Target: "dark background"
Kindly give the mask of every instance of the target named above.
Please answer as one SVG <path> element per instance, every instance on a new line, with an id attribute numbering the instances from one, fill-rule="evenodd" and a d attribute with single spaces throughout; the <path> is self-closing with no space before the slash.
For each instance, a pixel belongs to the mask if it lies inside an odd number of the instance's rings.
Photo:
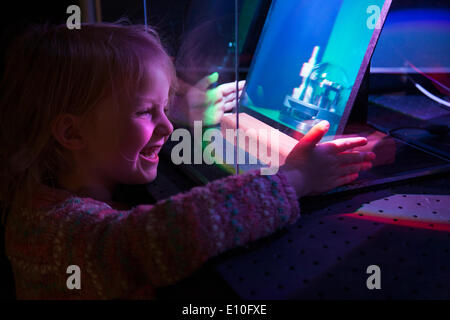
<path id="1" fill-rule="evenodd" d="M 227 0 L 218 1 L 210 0 L 147 0 L 148 22 L 158 30 L 170 53 L 175 55 L 180 44 L 180 40 L 185 32 L 200 19 L 204 19 L 228 12 L 232 14 L 235 1 Z M 3 73 L 4 51 L 10 41 L 28 25 L 39 23 L 65 23 L 67 18 L 66 9 L 70 4 L 79 4 L 76 0 L 62 0 L 58 1 L 11 1 L 1 11 L 0 28 L 0 58 L 2 62 L 0 72 Z M 102 0 L 102 21 L 113 22 L 123 17 L 129 18 L 132 23 L 144 23 L 143 0 Z M 393 0 L 391 11 L 418 8 L 450 8 L 450 2 L 446 0 Z M 270 3 L 272 0 L 261 0 L 262 3 Z"/>
<path id="2" fill-rule="evenodd" d="M 60 1 L 10 1 L 8 5 L 2 4 L 0 24 L 0 76 L 3 76 L 5 50 L 12 39 L 25 28 L 32 24 L 48 23 L 57 24 L 65 23 L 68 16 L 65 11 L 69 5 L 77 4 L 77 1 L 58 0 Z M 215 15 L 214 10 L 197 10 L 202 7 L 202 3 L 211 4 L 216 2 L 212 0 L 148 0 L 148 6 L 149 24 L 155 26 L 159 32 L 170 53 L 175 55 L 180 45 L 180 41 L 183 35 L 192 25 L 196 23 L 196 19 L 207 19 L 208 15 Z M 102 13 L 103 21 L 113 22 L 123 17 L 129 18 L 132 23 L 144 23 L 143 5 L 141 0 L 104 0 L 102 4 Z M 13 276 L 4 255 L 4 237 L 3 228 L 0 227 L 0 299 L 13 298 Z M 449 0 L 393 0 L 391 11 L 416 8 L 450 8 Z M 231 14 L 233 9 L 232 0 L 221 0 L 226 2 L 225 9 Z M 271 0 L 261 0 L 267 2 Z"/>

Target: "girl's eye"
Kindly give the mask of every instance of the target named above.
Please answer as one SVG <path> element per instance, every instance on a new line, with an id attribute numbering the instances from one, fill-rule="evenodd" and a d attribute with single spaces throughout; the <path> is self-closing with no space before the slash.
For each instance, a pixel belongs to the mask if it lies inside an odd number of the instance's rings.
<path id="1" fill-rule="evenodd" d="M 145 109 L 147 110 L 137 112 L 137 115 L 140 116 L 147 115 L 151 115 L 152 113 L 152 109 Z"/>
<path id="2" fill-rule="evenodd" d="M 155 113 L 155 108 L 151 107 L 141 111 L 136 112 L 136 115 L 140 117 L 143 116 L 153 116 L 154 111 Z M 162 112 L 166 115 L 167 115 L 169 111 L 169 106 L 162 108 Z"/>

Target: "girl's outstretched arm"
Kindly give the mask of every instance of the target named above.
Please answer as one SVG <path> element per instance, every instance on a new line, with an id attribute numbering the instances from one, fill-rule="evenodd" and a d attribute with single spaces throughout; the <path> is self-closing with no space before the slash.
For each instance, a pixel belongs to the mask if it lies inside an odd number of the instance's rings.
<path id="1" fill-rule="evenodd" d="M 121 298 L 142 296 L 145 290 L 146 298 L 154 288 L 172 284 L 189 275 L 211 257 L 230 248 L 241 245 L 269 234 L 282 227 L 294 222 L 299 216 L 299 206 L 295 192 L 282 173 L 272 176 L 260 176 L 258 172 L 229 177 L 172 197 L 153 205 L 141 205 L 126 211 L 115 210 L 106 204 L 89 198 L 70 197 L 54 206 L 48 211 L 35 211 L 8 217 L 6 239 L 7 251 L 15 273 L 18 298 Z M 69 290 L 65 284 L 70 275 L 66 272 L 69 265 L 78 265 L 81 271 L 81 290 Z"/>

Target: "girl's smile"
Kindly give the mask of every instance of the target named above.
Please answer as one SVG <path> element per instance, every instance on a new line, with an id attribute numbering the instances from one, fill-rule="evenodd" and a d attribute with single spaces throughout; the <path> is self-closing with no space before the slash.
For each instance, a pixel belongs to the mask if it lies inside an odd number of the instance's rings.
<path id="1" fill-rule="evenodd" d="M 155 146 L 149 146 L 145 148 L 140 153 L 140 157 L 141 157 L 146 160 L 153 163 L 157 163 L 159 159 L 158 154 L 162 146 L 163 145 L 157 145 Z"/>

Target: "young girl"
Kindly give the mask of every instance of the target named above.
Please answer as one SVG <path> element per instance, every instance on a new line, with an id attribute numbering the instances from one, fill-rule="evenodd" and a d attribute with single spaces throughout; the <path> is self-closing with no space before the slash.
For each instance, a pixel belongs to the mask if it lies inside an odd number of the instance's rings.
<path id="1" fill-rule="evenodd" d="M 154 204 L 127 208 L 112 201 L 114 189 L 121 184 L 143 184 L 151 182 L 157 174 L 158 152 L 174 128 L 165 113 L 175 84 L 175 72 L 171 61 L 153 31 L 145 32 L 143 26 L 125 26 L 110 24 L 86 24 L 79 30 L 69 30 L 64 26 L 48 26 L 31 29 L 15 41 L 8 54 L 0 104 L 1 138 L 0 170 L 1 202 L 4 212 L 6 251 L 14 272 L 17 297 L 21 299 L 82 299 L 153 298 L 157 287 L 170 285 L 189 275 L 208 259 L 226 250 L 260 238 L 296 221 L 299 216 L 298 198 L 308 194 L 319 193 L 356 179 L 359 171 L 369 168 L 375 155 L 350 150 L 366 143 L 365 138 L 347 138 L 317 145 L 329 127 L 325 121 L 313 128 L 299 143 L 275 176 L 261 176 L 256 172 L 229 177 Z M 74 265 L 80 267 L 80 289 L 68 287 L 69 267 Z"/>

